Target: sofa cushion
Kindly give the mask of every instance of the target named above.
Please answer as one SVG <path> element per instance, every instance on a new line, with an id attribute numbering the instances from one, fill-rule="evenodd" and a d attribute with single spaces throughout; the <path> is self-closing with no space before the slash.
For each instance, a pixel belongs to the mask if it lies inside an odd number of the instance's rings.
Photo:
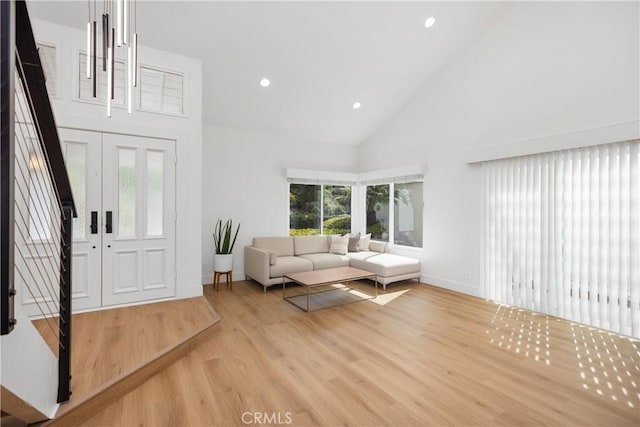
<path id="1" fill-rule="evenodd" d="M 359 252 L 351 252 L 346 255 L 350 260 L 359 260 L 363 261 L 372 256 L 379 255 L 380 255 L 380 253 L 371 251 L 361 251 Z"/>
<path id="2" fill-rule="evenodd" d="M 318 270 L 330 268 L 342 267 L 351 265 L 348 256 L 329 253 L 317 253 L 313 254 L 300 255 L 300 257 L 308 260 L 312 262 L 314 270 Z"/>
<path id="3" fill-rule="evenodd" d="M 270 276 L 271 278 L 283 276 L 285 274 L 302 272 L 313 271 L 313 263 L 306 259 L 300 257 L 290 256 L 279 256 L 275 265 L 271 266 L 270 271 Z"/>
<path id="4" fill-rule="evenodd" d="M 293 237 L 254 237 L 253 240 L 253 246 L 258 248 L 265 249 L 275 252 L 279 256 L 293 256 L 294 252 Z"/>
<path id="5" fill-rule="evenodd" d="M 302 255 L 313 253 L 325 253 L 329 252 L 329 240 L 328 236 L 320 235 L 322 236 L 297 236 L 293 237 L 294 247 L 294 252 L 295 256 Z"/>
<path id="6" fill-rule="evenodd" d="M 349 238 L 346 236 L 343 237 L 339 236 L 331 236 L 329 252 L 334 254 L 345 255 L 348 253 L 348 248 Z"/>
<path id="7" fill-rule="evenodd" d="M 416 259 L 392 254 L 385 253 L 383 254 L 378 254 L 365 259 L 366 260 L 351 259 L 351 266 L 355 268 L 359 268 L 376 274 L 385 277 L 411 273 L 420 272 L 421 266 L 420 261 Z"/>

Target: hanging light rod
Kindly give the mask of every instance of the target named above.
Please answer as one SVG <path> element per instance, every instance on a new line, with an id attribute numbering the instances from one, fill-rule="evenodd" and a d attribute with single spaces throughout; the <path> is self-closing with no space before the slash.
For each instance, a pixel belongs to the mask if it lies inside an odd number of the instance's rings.
<path id="1" fill-rule="evenodd" d="M 102 71 L 106 72 L 107 84 L 107 117 L 111 117 L 113 103 L 115 99 L 115 69 L 116 47 L 127 46 L 126 59 L 126 86 L 124 95 L 127 105 L 127 111 L 130 115 L 133 111 L 134 89 L 138 82 L 138 49 L 137 16 L 137 0 L 103 0 L 102 27 Z M 97 64 L 98 60 L 97 53 L 97 23 L 96 18 L 97 8 L 96 4 L 97 0 L 93 0 L 93 12 L 91 4 L 92 0 L 88 0 L 88 8 L 86 66 L 86 75 L 88 79 L 92 79 L 92 89 L 93 97 L 97 97 Z"/>
<path id="2" fill-rule="evenodd" d="M 113 83 L 112 85 L 113 67 L 113 49 L 110 45 L 108 48 L 108 56 L 107 79 L 107 117 L 111 117 L 112 103 Z"/>
<path id="3" fill-rule="evenodd" d="M 124 27 L 123 22 L 123 0 L 116 0 L 116 41 L 117 47 L 122 46 Z"/>
<path id="4" fill-rule="evenodd" d="M 120 0 L 123 1 L 123 44 L 127 45 L 129 42 L 129 32 L 130 28 L 129 23 L 129 0 Z"/>

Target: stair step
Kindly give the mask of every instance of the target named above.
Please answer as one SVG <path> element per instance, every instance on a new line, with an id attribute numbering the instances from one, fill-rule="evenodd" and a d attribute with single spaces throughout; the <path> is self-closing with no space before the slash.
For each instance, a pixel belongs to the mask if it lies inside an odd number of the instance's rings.
<path id="1" fill-rule="evenodd" d="M 61 426 L 78 425 L 90 418 L 97 412 L 105 408 L 141 385 L 185 356 L 202 343 L 209 339 L 215 331 L 215 325 L 219 322 L 220 318 L 216 312 L 211 308 L 212 319 L 209 323 L 198 331 L 166 349 L 160 351 L 144 362 L 101 385 L 90 393 L 78 399 L 62 405 L 55 418 L 44 423 L 44 426 Z"/>

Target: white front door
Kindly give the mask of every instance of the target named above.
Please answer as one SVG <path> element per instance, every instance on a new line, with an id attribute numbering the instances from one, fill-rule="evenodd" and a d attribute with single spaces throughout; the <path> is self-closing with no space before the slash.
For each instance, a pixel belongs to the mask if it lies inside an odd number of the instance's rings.
<path id="1" fill-rule="evenodd" d="M 175 141 L 60 128 L 59 133 L 78 215 L 73 221 L 72 276 L 73 295 L 72 308 L 76 310 L 175 296 Z"/>
<path id="2" fill-rule="evenodd" d="M 175 291 L 175 146 L 173 141 L 111 134 L 103 134 L 102 206 L 103 210 L 103 272 L 102 305 L 110 305 L 173 296 Z"/>
<path id="3" fill-rule="evenodd" d="M 72 310 L 93 308 L 101 306 L 101 282 L 102 234 L 100 229 L 101 209 L 101 168 L 102 146 L 100 133 L 66 129 L 60 129 L 61 146 L 67 169 L 73 193 L 77 216 L 73 221 L 72 270 Z"/>

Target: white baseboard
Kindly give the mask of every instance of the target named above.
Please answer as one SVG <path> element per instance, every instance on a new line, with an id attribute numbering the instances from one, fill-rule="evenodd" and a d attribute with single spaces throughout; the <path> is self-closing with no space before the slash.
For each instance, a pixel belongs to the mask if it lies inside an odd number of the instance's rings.
<path id="1" fill-rule="evenodd" d="M 440 277 L 429 275 L 421 275 L 420 280 L 421 282 L 454 291 L 477 297 L 479 296 L 479 287 L 468 283 L 461 282 L 455 281 Z"/>

